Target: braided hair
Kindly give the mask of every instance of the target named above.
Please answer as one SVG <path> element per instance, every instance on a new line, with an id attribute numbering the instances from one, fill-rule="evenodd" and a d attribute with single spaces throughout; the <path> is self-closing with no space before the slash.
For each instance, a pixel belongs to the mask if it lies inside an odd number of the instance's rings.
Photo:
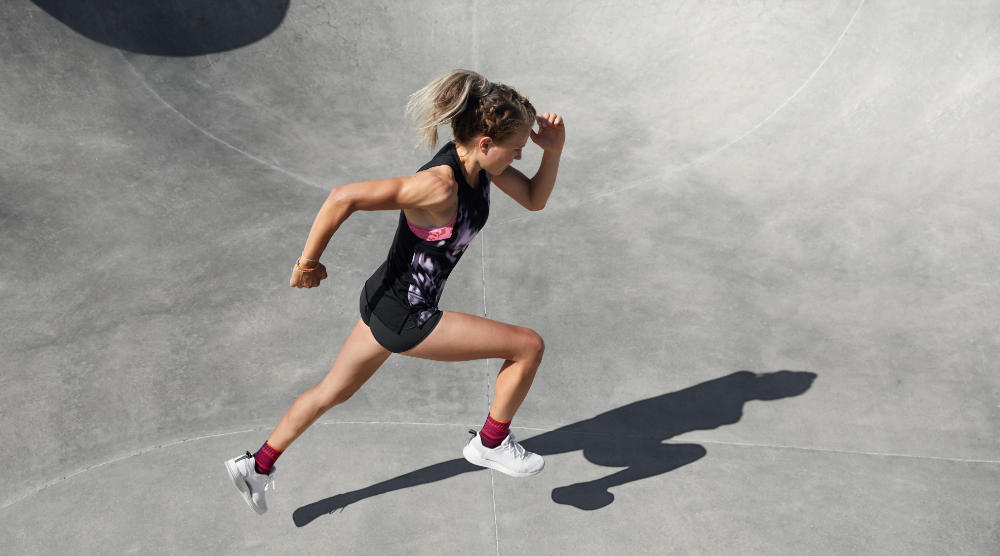
<path id="1" fill-rule="evenodd" d="M 421 140 L 433 148 L 437 142 L 437 126 L 450 122 L 456 142 L 465 143 L 480 135 L 489 137 L 498 143 L 533 125 L 536 112 L 528 99 L 509 86 L 498 83 L 492 83 L 480 74 L 469 70 L 454 70 L 412 94 L 407 105 L 407 112 L 420 131 Z"/>

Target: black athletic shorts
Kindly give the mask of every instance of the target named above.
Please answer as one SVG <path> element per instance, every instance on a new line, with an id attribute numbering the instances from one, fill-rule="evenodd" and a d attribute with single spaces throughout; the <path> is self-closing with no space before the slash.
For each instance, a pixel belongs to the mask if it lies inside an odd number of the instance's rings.
<path id="1" fill-rule="evenodd" d="M 372 310 L 367 301 L 365 289 L 363 287 L 360 299 L 360 312 L 362 319 L 369 327 L 377 341 L 384 347 L 394 353 L 404 352 L 416 346 L 430 334 L 443 316 L 443 312 L 439 310 L 421 326 L 417 325 L 417 313 L 409 314 L 399 334 L 389 327 L 378 318 L 377 314 Z"/>

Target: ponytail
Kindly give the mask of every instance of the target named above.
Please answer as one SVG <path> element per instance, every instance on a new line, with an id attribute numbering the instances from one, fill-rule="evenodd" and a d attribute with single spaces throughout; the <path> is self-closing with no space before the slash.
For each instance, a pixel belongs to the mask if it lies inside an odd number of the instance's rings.
<path id="1" fill-rule="evenodd" d="M 491 83 L 481 74 L 468 70 L 455 70 L 411 94 L 405 110 L 419 131 L 421 141 L 433 148 L 438 141 L 437 126 L 451 122 L 455 141 L 466 142 L 481 134 L 499 141 L 515 133 L 523 126 L 531 127 L 535 116 L 535 110 L 528 100 L 506 85 Z"/>

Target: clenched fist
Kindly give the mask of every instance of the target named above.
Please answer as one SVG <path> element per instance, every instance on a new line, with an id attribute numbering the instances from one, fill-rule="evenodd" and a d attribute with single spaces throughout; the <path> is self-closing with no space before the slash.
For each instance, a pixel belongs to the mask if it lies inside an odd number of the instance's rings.
<path id="1" fill-rule="evenodd" d="M 290 287 L 305 288 L 310 288 L 319 286 L 321 281 L 327 278 L 327 273 L 325 267 L 322 263 L 317 262 L 314 270 L 307 272 L 302 272 L 293 266 L 292 275 L 289 283 Z M 302 268 L 309 268 L 307 265 Z"/>

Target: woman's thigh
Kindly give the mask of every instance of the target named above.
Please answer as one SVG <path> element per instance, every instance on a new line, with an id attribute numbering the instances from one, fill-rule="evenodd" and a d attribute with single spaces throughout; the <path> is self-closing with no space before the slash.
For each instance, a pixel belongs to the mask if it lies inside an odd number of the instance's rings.
<path id="1" fill-rule="evenodd" d="M 534 331 L 528 328 L 504 323 L 460 312 L 444 311 L 442 317 L 430 335 L 415 347 L 402 353 L 403 355 L 440 361 L 463 361 L 494 358 L 516 360 L 534 356 L 540 353 L 544 347 L 541 337 Z"/>

